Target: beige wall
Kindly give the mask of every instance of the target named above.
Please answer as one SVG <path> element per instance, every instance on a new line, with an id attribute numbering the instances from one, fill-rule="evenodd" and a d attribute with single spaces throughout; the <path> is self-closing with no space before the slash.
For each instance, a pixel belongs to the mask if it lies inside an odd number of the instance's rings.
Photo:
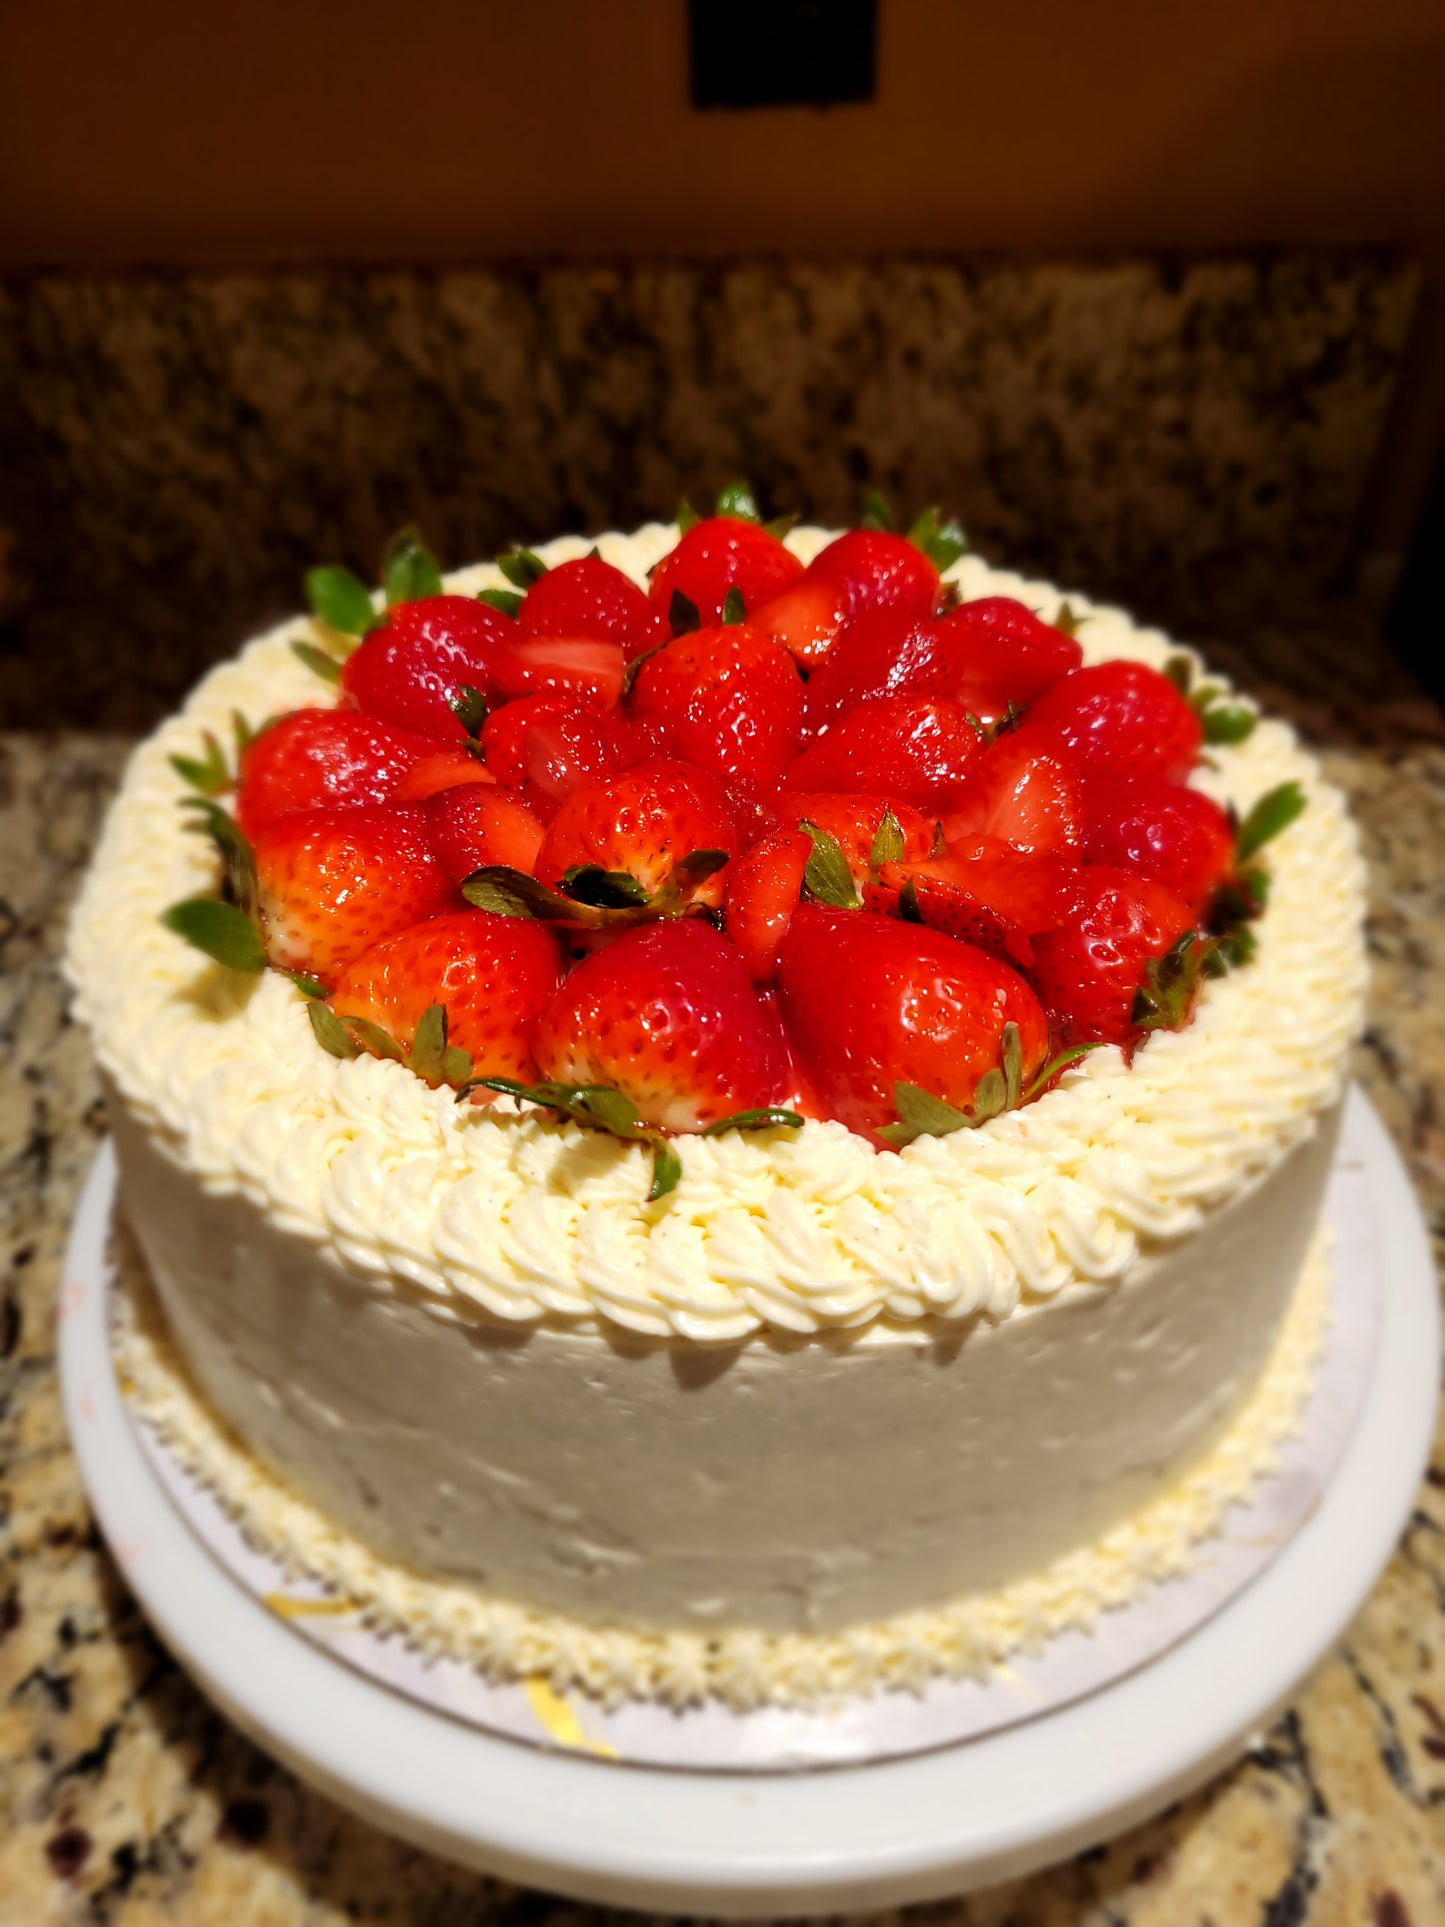
<path id="1" fill-rule="evenodd" d="M 696 115 L 687 106 L 684 0 L 440 0 L 411 8 L 388 0 L 12 0 L 0 13 L 0 265 L 237 261 L 303 257 L 414 259 L 536 253 L 1203 246 L 1320 240 L 1401 242 L 1423 255 L 1437 290 L 1445 276 L 1445 4 L 1440 0 L 957 0 L 880 0 L 879 97 L 870 107 Z M 1424 343 L 1381 500 L 1413 495 L 1445 404 L 1445 357 Z"/>

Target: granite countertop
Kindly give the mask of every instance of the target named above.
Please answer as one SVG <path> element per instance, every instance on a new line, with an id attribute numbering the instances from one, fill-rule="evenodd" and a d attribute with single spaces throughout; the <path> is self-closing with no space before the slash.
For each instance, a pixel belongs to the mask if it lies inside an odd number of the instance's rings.
<path id="1" fill-rule="evenodd" d="M 10 1252 L 0 1296 L 0 1927 L 79 1922 L 374 1923 L 461 1924 L 581 1909 L 472 1875 L 387 1838 L 317 1795 L 258 1752 L 209 1706 L 151 1635 L 91 1522 L 65 1436 L 56 1383 L 54 1301 L 67 1222 L 105 1120 L 85 1038 L 68 1023 L 56 965 L 67 907 L 129 744 L 118 737 L 0 737 L 0 990 L 7 1048 L 0 1072 L 0 1202 Z M 1410 1927 L 1445 1918 L 1445 1431 L 1410 1525 L 1391 1564 L 1342 1645 L 1278 1722 L 1231 1771 L 1154 1822 L 1054 1870 L 948 1906 L 959 1923 L 1168 1923 L 1358 1923 Z M 1445 734 L 1439 712 L 1404 688 L 1348 690 L 1360 653 L 1310 637 L 1293 707 L 1358 809 L 1372 865 L 1373 1012 L 1357 1071 L 1407 1159 L 1439 1246 L 1445 1239 Z M 1279 700 L 1302 662 L 1300 639 L 1255 639 L 1253 683 Z"/>

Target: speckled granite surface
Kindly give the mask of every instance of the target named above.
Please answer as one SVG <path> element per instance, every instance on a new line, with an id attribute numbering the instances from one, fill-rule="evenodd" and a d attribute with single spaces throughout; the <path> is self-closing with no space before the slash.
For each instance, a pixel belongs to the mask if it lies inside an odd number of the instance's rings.
<path id="1" fill-rule="evenodd" d="M 0 1927 L 227 1922 L 227 1927 L 321 1927 L 348 1921 L 437 1927 L 521 1919 L 602 1920 L 602 1913 L 477 1878 L 388 1839 L 342 1812 L 257 1753 L 194 1691 L 147 1630 L 90 1522 L 64 1434 L 54 1373 L 54 1296 L 67 1221 L 104 1121 L 84 1038 L 66 1023 L 55 967 L 64 914 L 127 746 L 124 739 L 76 734 L 0 737 L 0 999 L 6 1048 L 0 1072 L 0 1205 L 8 1254 L 0 1303 Z M 1051 1872 L 920 1913 L 972 1927 L 1236 1927 L 1426 1927 L 1445 1920 L 1445 1428 L 1401 1548 L 1343 1645 L 1264 1740 L 1229 1773 L 1155 1822 Z M 1445 721 L 1401 679 L 1383 684 L 1360 667 L 1360 635 L 1272 630 L 1255 680 L 1308 726 L 1358 807 L 1372 863 L 1373 1017 L 1358 1072 L 1406 1156 L 1445 1256 Z"/>
<path id="2" fill-rule="evenodd" d="M 564 529 L 634 526 L 743 473 L 774 511 L 845 523 L 875 485 L 914 510 L 936 500 L 961 515 L 977 543 L 1022 567 L 1179 625 L 1228 619 L 1246 639 L 1258 619 L 1301 608 L 1331 590 L 1346 564 L 1416 294 L 1409 263 L 1358 250 L 1183 261 L 882 260 L 825 265 L 759 261 L 673 266 L 504 266 L 466 271 L 295 271 L 263 276 L 34 277 L 0 284 L 0 712 L 14 725 L 140 728 L 167 711 L 207 664 L 293 605 L 303 568 L 326 559 L 374 569 L 388 532 L 414 518 L 450 566 Z"/>

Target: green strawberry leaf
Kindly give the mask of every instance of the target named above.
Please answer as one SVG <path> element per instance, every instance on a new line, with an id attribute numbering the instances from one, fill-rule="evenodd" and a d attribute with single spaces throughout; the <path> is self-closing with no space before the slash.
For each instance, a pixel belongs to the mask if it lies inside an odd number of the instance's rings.
<path id="1" fill-rule="evenodd" d="M 899 1122 L 881 1129 L 877 1134 L 895 1149 L 901 1149 L 921 1136 L 945 1136 L 961 1129 L 972 1128 L 977 1120 L 914 1084 L 899 1081 L 894 1083 L 893 1094 Z"/>
<path id="2" fill-rule="evenodd" d="M 326 987 L 318 979 L 299 971 L 283 971 L 279 973 L 285 976 L 300 990 L 304 997 L 310 1000 L 324 1000 L 328 994 Z"/>
<path id="3" fill-rule="evenodd" d="M 728 852 L 718 849 L 700 849 L 687 853 L 676 861 L 669 880 L 681 885 L 689 896 L 693 894 L 700 885 L 725 866 L 729 859 Z"/>
<path id="4" fill-rule="evenodd" d="M 1193 684 L 1194 666 L 1190 658 L 1182 654 L 1174 654 L 1167 659 L 1162 667 L 1161 673 L 1186 698 L 1190 695 Z"/>
<path id="5" fill-rule="evenodd" d="M 575 902 L 601 909 L 626 909 L 645 905 L 649 900 L 648 891 L 629 871 L 610 872 L 597 865 L 579 865 L 570 867 L 564 874 L 561 883 L 561 893 Z"/>
<path id="6" fill-rule="evenodd" d="M 723 626 L 734 626 L 742 624 L 746 618 L 746 608 L 741 590 L 735 585 L 731 585 L 726 591 L 722 606 L 721 617 Z"/>
<path id="7" fill-rule="evenodd" d="M 860 519 L 860 528 L 894 533 L 896 525 L 890 505 L 881 493 L 873 491 L 865 498 Z"/>
<path id="8" fill-rule="evenodd" d="M 680 591 L 674 590 L 669 603 L 668 620 L 675 636 L 696 631 L 701 627 L 700 613 L 696 605 Z"/>
<path id="9" fill-rule="evenodd" d="M 337 1013 L 341 1021 L 356 1040 L 375 1055 L 395 1062 L 404 1062 L 404 1054 L 400 1046 L 388 1032 L 368 1019 L 348 1013 Z"/>
<path id="10" fill-rule="evenodd" d="M 1205 743 L 1212 745 L 1235 745 L 1244 741 L 1254 732 L 1257 720 L 1254 713 L 1242 705 L 1221 703 L 1204 708 L 1201 718 Z"/>
<path id="11" fill-rule="evenodd" d="M 442 575 L 436 561 L 423 545 L 417 529 L 408 527 L 394 536 L 388 546 L 383 567 L 383 590 L 387 607 L 443 593 Z"/>
<path id="12" fill-rule="evenodd" d="M 1062 604 L 1051 625 L 1060 633 L 1070 639 L 1074 639 L 1087 617 L 1075 613 L 1067 598 Z"/>
<path id="13" fill-rule="evenodd" d="M 339 685 L 342 665 L 334 656 L 322 648 L 306 640 L 292 639 L 291 650 L 303 664 L 324 681 L 334 687 Z"/>
<path id="14" fill-rule="evenodd" d="M 237 755 L 238 759 L 244 755 L 256 738 L 276 717 L 267 718 L 258 726 L 253 728 L 246 717 L 238 709 L 232 709 L 231 719 Z"/>
<path id="15" fill-rule="evenodd" d="M 480 590 L 476 599 L 512 618 L 516 617 L 521 607 L 522 595 L 516 591 L 493 588 Z"/>
<path id="16" fill-rule="evenodd" d="M 1145 966 L 1144 983 L 1136 990 L 1130 1020 L 1141 1029 L 1179 1029 L 1188 1021 L 1198 990 L 1205 959 L 1214 945 L 1192 929 L 1183 933 L 1162 957 L 1150 959 Z"/>
<path id="17" fill-rule="evenodd" d="M 805 1120 L 800 1114 L 778 1107 L 765 1107 L 732 1114 L 706 1127 L 699 1135 L 706 1137 L 719 1136 L 730 1130 L 752 1131 L 776 1127 L 801 1128 Z"/>
<path id="18" fill-rule="evenodd" d="M 1022 1057 L 1020 1033 L 1016 1024 L 1010 1022 L 1005 1025 L 1001 1034 L 1001 1060 L 1005 1099 L 1003 1108 L 1012 1110 L 1018 1108 L 1022 1100 Z"/>
<path id="19" fill-rule="evenodd" d="M 201 735 L 205 753 L 199 759 L 172 754 L 169 759 L 172 768 L 193 791 L 205 798 L 217 797 L 231 787 L 234 780 L 226 757 L 213 733 L 208 730 Z"/>
<path id="20" fill-rule="evenodd" d="M 445 1007 L 435 1002 L 424 1011 L 416 1026 L 411 1049 L 405 1060 L 407 1067 L 434 1088 L 442 1084 L 466 1082 L 471 1072 L 471 1058 L 468 1052 L 448 1045 L 448 1025 Z"/>
<path id="21" fill-rule="evenodd" d="M 515 588 L 524 591 L 545 574 L 548 567 L 535 553 L 527 549 L 517 547 L 498 558 L 498 567 Z"/>
<path id="22" fill-rule="evenodd" d="M 223 966 L 247 974 L 260 974 L 266 967 L 265 951 L 258 926 L 237 906 L 211 898 L 190 898 L 172 905 L 162 915 L 161 920 L 166 927 Z"/>
<path id="23" fill-rule="evenodd" d="M 653 1153 L 653 1177 L 647 1196 L 648 1202 L 656 1202 L 675 1190 L 683 1174 L 683 1167 L 677 1151 L 662 1138 L 654 1140 Z"/>
<path id="24" fill-rule="evenodd" d="M 488 707 L 483 693 L 468 683 L 461 683 L 457 695 L 450 699 L 449 706 L 469 738 L 476 739 L 487 719 Z"/>
<path id="25" fill-rule="evenodd" d="M 938 508 L 927 508 L 916 520 L 908 532 L 908 540 L 924 554 L 941 573 L 951 566 L 968 549 L 968 540 L 958 520 L 940 522 Z"/>
<path id="26" fill-rule="evenodd" d="M 902 861 L 906 848 L 906 842 L 902 828 L 890 808 L 887 808 L 872 841 L 869 853 L 869 869 L 875 876 L 884 864 Z"/>
<path id="27" fill-rule="evenodd" d="M 507 1078 L 483 1077 L 468 1080 L 457 1093 L 459 1101 L 477 1089 L 488 1089 L 524 1102 L 558 1112 L 580 1125 L 599 1128 L 625 1141 L 646 1143 L 652 1147 L 653 1173 L 647 1199 L 654 1202 L 675 1189 L 682 1175 L 682 1164 L 676 1152 L 660 1134 L 640 1124 L 635 1104 L 621 1092 L 607 1086 L 570 1086 L 552 1083 L 528 1085 Z"/>
<path id="28" fill-rule="evenodd" d="M 1049 1087 L 1054 1080 L 1073 1064 L 1102 1046 L 1100 1042 L 1092 1041 L 1065 1048 L 1046 1063 L 1023 1093 L 1019 1103 L 1026 1104 L 1032 1101 Z"/>
<path id="29" fill-rule="evenodd" d="M 716 514 L 759 524 L 762 520 L 756 500 L 749 484 L 745 481 L 735 481 L 725 486 L 717 497 Z"/>
<path id="30" fill-rule="evenodd" d="M 854 909 L 859 907 L 859 897 L 848 865 L 840 845 L 831 835 L 806 819 L 800 819 L 798 827 L 810 837 L 813 847 L 804 871 L 804 887 L 814 900 L 835 907 Z"/>
<path id="31" fill-rule="evenodd" d="M 341 635 L 362 638 L 380 621 L 368 591 L 356 576 L 345 567 L 315 567 L 305 576 L 305 590 L 308 604 L 317 620 Z"/>
<path id="32" fill-rule="evenodd" d="M 1236 863 L 1243 864 L 1299 817 L 1306 807 L 1307 799 L 1300 783 L 1292 780 L 1280 785 L 1260 798 L 1247 814 L 1240 826 L 1236 846 Z"/>
<path id="33" fill-rule="evenodd" d="M 624 669 L 622 688 L 622 694 L 624 698 L 630 693 L 640 671 L 645 664 L 667 647 L 667 642 L 656 645 L 640 654 L 627 663 Z"/>
<path id="34" fill-rule="evenodd" d="M 186 827 L 192 833 L 208 835 L 215 845 L 223 865 L 225 893 L 247 919 L 255 920 L 258 909 L 258 889 L 254 857 L 249 841 L 231 816 L 217 804 L 199 796 L 192 796 L 182 800 L 198 814 Z"/>
<path id="35" fill-rule="evenodd" d="M 316 1040 L 323 1050 L 334 1057 L 344 1060 L 360 1056 L 360 1045 L 325 1003 L 313 1001 L 307 1004 L 307 1014 Z"/>
<path id="36" fill-rule="evenodd" d="M 676 513 L 675 519 L 680 535 L 687 533 L 700 519 L 698 513 L 684 497 L 679 503 Z"/>
<path id="37" fill-rule="evenodd" d="M 800 519 L 798 512 L 794 512 L 771 519 L 763 525 L 766 532 L 780 542 L 783 541 Z"/>
<path id="38" fill-rule="evenodd" d="M 462 896 L 475 907 L 503 916 L 557 921 L 571 919 L 575 906 L 527 873 L 505 866 L 483 866 L 467 877 L 461 885 Z"/>

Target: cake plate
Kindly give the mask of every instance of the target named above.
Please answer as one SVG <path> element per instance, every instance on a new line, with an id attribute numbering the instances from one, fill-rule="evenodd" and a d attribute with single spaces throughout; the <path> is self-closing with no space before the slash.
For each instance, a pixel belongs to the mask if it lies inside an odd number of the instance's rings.
<path id="1" fill-rule="evenodd" d="M 104 1147 L 87 1182 L 67 1253 L 60 1313 L 60 1364 L 67 1419 L 94 1512 L 129 1583 L 166 1644 L 239 1728 L 305 1779 L 372 1822 L 451 1859 L 524 1883 L 614 1905 L 735 1917 L 867 1910 L 930 1899 L 1020 1875 L 1140 1823 L 1232 1762 L 1326 1654 L 1368 1595 L 1409 1513 L 1432 1436 L 1439 1377 L 1439 1317 L 1434 1270 L 1418 1207 L 1393 1146 L 1365 1098 L 1351 1093 L 1343 1139 L 1363 1164 L 1379 1235 L 1383 1312 L 1364 1408 L 1318 1509 L 1253 1583 L 1176 1647 L 1089 1697 L 972 1742 L 899 1760 L 794 1774 L 676 1772 L 545 1751 L 481 1731 L 388 1690 L 297 1636 L 232 1579 L 190 1532 L 148 1464 L 125 1411 L 110 1358 L 103 1259 L 115 1186 L 113 1155 Z"/>

